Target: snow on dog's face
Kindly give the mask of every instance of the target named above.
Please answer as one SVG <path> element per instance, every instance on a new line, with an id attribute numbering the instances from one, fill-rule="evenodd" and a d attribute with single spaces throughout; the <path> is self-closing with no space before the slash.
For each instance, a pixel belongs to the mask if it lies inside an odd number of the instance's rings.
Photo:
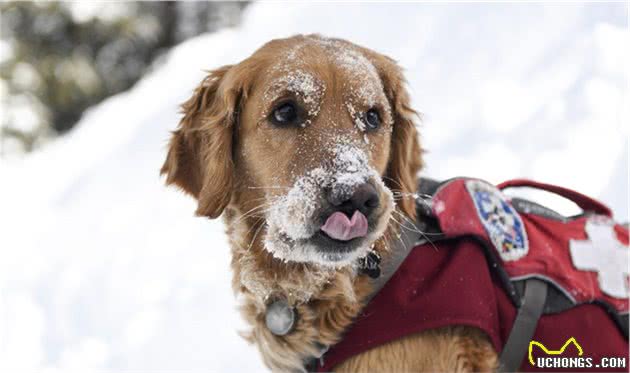
<path id="1" fill-rule="evenodd" d="M 382 235 L 389 221 L 394 204 L 392 192 L 383 184 L 379 171 L 370 162 L 367 150 L 359 144 L 352 145 L 352 140 L 342 140 L 337 143 L 331 142 L 331 148 L 321 152 L 327 155 L 321 165 L 305 172 L 295 180 L 288 191 L 277 194 L 267 194 L 272 203 L 266 214 L 267 229 L 264 241 L 264 248 L 278 258 L 285 260 L 303 262 L 313 262 L 328 265 L 344 265 L 357 258 L 365 255 L 372 243 Z"/>
<path id="2" fill-rule="evenodd" d="M 386 229 L 395 206 L 411 217 L 414 213 L 413 201 L 404 198 L 394 202 L 394 191 L 403 195 L 414 192 L 416 173 L 421 165 L 419 144 L 412 118 L 415 113 L 410 107 L 399 69 L 393 61 L 384 56 L 341 40 L 310 36 L 298 36 L 268 43 L 243 62 L 214 71 L 197 90 L 195 96 L 184 105 L 185 116 L 171 143 L 171 148 L 162 172 L 168 173 L 168 182 L 175 183 L 199 199 L 198 214 L 216 218 L 227 205 L 246 225 L 252 243 L 259 242 L 263 250 L 284 261 L 317 263 L 328 266 L 344 266 L 365 254 Z"/>

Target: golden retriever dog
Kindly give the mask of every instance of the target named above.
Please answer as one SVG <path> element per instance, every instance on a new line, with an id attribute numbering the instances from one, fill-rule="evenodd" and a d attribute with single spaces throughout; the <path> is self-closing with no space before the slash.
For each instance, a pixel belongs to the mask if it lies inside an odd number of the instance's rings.
<path id="1" fill-rule="evenodd" d="M 335 344 L 363 307 L 372 288 L 371 279 L 357 271 L 357 261 L 374 251 L 385 260 L 397 233 L 397 221 L 416 218 L 414 199 L 409 197 L 416 189 L 416 176 L 422 165 L 422 151 L 415 123 L 418 115 L 412 108 L 401 70 L 393 59 L 346 41 L 314 35 L 298 36 L 270 41 L 240 63 L 221 67 L 209 73 L 183 107 L 183 117 L 169 144 L 168 154 L 161 172 L 167 176 L 167 183 L 176 185 L 199 201 L 196 214 L 212 218 L 223 215 L 232 251 L 233 289 L 240 297 L 242 315 L 251 327 L 244 335 L 257 346 L 265 363 L 274 371 L 300 371 L 307 359 L 321 355 L 322 347 Z M 455 326 L 425 332 L 394 341 L 356 356 L 335 367 L 337 371 L 486 371 L 495 369 L 497 358 L 492 346 L 480 330 Z M 283 335 L 271 333 L 265 321 L 266 307 L 276 299 L 284 299 L 299 315 L 291 331 Z"/>

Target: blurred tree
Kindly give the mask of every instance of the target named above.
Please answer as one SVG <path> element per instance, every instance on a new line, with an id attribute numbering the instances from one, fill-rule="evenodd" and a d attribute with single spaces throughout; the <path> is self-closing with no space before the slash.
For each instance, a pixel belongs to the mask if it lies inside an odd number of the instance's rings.
<path id="1" fill-rule="evenodd" d="M 130 88 L 164 52 L 181 41 L 204 32 L 214 31 L 222 27 L 236 25 L 246 2 L 182 2 L 165 1 L 161 2 L 79 3 L 51 2 L 40 3 L 22 2 L 0 3 L 0 97 L 1 101 L 0 156 L 32 150 L 47 139 L 66 132 L 77 123 L 85 109 L 109 96 Z"/>

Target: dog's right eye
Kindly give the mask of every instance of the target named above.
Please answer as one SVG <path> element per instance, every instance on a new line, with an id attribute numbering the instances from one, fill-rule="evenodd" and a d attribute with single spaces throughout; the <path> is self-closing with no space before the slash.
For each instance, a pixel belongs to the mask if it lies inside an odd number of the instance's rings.
<path id="1" fill-rule="evenodd" d="M 295 123 L 298 118 L 298 109 L 294 102 L 286 102 L 277 106 L 273 111 L 270 118 L 272 122 L 277 125 L 284 126 Z"/>

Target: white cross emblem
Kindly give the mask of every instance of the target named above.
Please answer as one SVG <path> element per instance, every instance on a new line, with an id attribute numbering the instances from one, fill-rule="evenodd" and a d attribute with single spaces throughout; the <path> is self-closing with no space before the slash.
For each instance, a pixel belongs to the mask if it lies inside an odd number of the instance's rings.
<path id="1" fill-rule="evenodd" d="M 628 284 L 628 249 L 619 241 L 611 224 L 605 222 L 589 220 L 585 226 L 585 230 L 588 236 L 588 240 L 581 241 L 575 240 L 570 240 L 569 247 L 574 266 L 578 269 L 582 270 L 597 271 L 598 280 L 601 291 L 611 296 L 619 298 L 627 298 L 629 293 Z"/>

